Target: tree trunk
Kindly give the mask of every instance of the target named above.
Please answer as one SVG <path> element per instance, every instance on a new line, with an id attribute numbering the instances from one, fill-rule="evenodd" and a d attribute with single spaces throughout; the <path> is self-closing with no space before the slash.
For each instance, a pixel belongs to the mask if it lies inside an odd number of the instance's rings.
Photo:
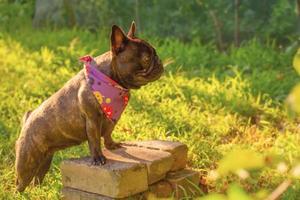
<path id="1" fill-rule="evenodd" d="M 75 3 L 69 0 L 63 0 L 65 11 L 66 12 L 67 24 L 70 27 L 74 27 L 76 24 L 76 20 L 75 13 L 73 7 L 73 5 L 71 4 Z"/>
<path id="2" fill-rule="evenodd" d="M 234 5 L 235 3 L 235 29 L 234 34 L 235 46 L 238 47 L 239 47 L 240 43 L 240 21 L 239 14 L 240 0 L 235 0 Z"/>
<path id="3" fill-rule="evenodd" d="M 139 0 L 135 0 L 135 20 L 138 27 L 138 31 L 139 29 L 140 33 L 142 29 L 141 26 L 139 12 Z M 138 32 L 137 29 L 136 32 Z"/>
<path id="4" fill-rule="evenodd" d="M 213 10 L 209 10 L 209 13 L 213 21 L 215 30 L 217 43 L 220 51 L 224 51 L 224 47 L 222 31 L 221 32 L 222 25 L 220 21 Z"/>
<path id="5" fill-rule="evenodd" d="M 297 27 L 297 32 L 299 35 L 300 31 L 300 0 L 296 0 L 296 6 L 297 16 L 298 20 L 297 21 L 297 26 L 296 29 Z"/>

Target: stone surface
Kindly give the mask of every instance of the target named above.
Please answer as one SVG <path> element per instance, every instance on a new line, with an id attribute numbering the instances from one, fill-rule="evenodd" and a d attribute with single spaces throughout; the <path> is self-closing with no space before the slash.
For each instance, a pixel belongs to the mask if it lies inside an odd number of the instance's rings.
<path id="1" fill-rule="evenodd" d="M 124 145 L 142 147 L 154 150 L 158 150 L 165 151 L 171 153 L 174 159 L 174 162 L 170 170 L 170 171 L 174 171 L 185 168 L 187 160 L 187 155 L 188 149 L 186 145 L 182 143 L 178 142 L 169 141 L 157 140 L 152 140 L 148 141 L 139 141 L 129 142 L 125 142 Z"/>
<path id="2" fill-rule="evenodd" d="M 104 154 L 108 159 L 120 161 L 124 162 L 141 163 L 145 164 L 147 166 L 148 178 L 148 184 L 151 184 L 156 182 L 162 179 L 166 176 L 166 174 L 171 168 L 174 162 L 172 155 L 169 153 L 164 151 L 160 151 L 132 146 L 126 146 L 122 148 L 121 148 L 111 151 L 104 149 L 103 152 Z"/>
<path id="3" fill-rule="evenodd" d="M 63 199 L 67 200 L 71 199 L 78 200 L 93 199 L 91 200 L 129 199 L 180 199 L 186 195 L 191 196 L 197 196 L 200 192 L 198 187 L 199 181 L 199 176 L 198 172 L 189 169 L 177 170 L 186 167 L 187 155 L 187 146 L 179 142 L 152 140 L 154 141 L 129 142 L 123 143 L 122 148 L 111 150 L 104 149 L 103 152 L 107 159 L 107 163 L 102 166 L 95 166 L 91 165 L 90 157 L 76 159 L 72 159 L 65 161 L 61 164 L 62 178 L 64 188 L 62 191 Z"/>
<path id="4" fill-rule="evenodd" d="M 172 187 L 174 192 L 174 196 L 178 199 L 183 197 L 187 195 L 193 197 L 197 196 L 200 194 L 199 181 L 199 173 L 196 171 L 188 169 L 184 169 L 182 170 L 168 173 L 166 179 L 166 181 L 170 183 Z"/>
<path id="5" fill-rule="evenodd" d="M 112 200 L 115 198 L 106 197 L 98 194 L 82 191 L 76 189 L 70 188 L 63 188 L 62 191 L 62 200 Z"/>
<path id="6" fill-rule="evenodd" d="M 142 194 L 138 194 L 130 197 L 122 198 L 116 198 L 108 197 L 101 195 L 93 193 L 83 191 L 71 188 L 66 187 L 62 189 L 62 200 L 142 200 L 143 198 Z"/>
<path id="7" fill-rule="evenodd" d="M 106 196 L 116 198 L 122 198 L 130 196 L 148 190 L 147 173 L 147 169 L 145 165 L 140 163 L 127 162 L 108 159 L 106 164 L 102 166 L 94 166 L 90 164 L 91 162 L 90 158 L 81 158 L 79 159 L 72 159 L 65 161 L 61 164 L 62 180 L 64 186 L 89 192 L 94 193 L 100 194 Z"/>
<path id="8" fill-rule="evenodd" d="M 195 171 L 187 169 L 183 169 L 185 170 L 181 170 L 174 172 L 172 172 L 168 173 L 166 178 L 154 184 L 150 185 L 148 191 L 144 192 L 144 197 L 147 199 L 160 199 L 164 198 L 177 199 L 181 199 L 185 197 L 190 197 L 188 198 L 200 196 L 199 195 L 200 193 L 200 189 L 198 185 L 199 181 L 199 173 Z"/>
<path id="9" fill-rule="evenodd" d="M 165 198 L 169 198 L 173 196 L 174 195 L 174 191 L 171 184 L 167 181 L 166 180 L 162 180 L 158 182 L 149 186 L 149 190 L 144 193 L 144 197 L 147 199 L 152 199 Z"/>

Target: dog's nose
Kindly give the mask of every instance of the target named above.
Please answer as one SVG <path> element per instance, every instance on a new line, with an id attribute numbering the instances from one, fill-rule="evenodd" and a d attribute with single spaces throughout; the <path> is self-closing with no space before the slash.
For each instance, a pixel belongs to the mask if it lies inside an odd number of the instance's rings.
<path id="1" fill-rule="evenodd" d="M 159 66 L 164 72 L 164 67 L 163 63 L 159 58 Z"/>
<path id="2" fill-rule="evenodd" d="M 155 61 L 157 65 L 161 65 L 161 63 L 162 63 L 160 58 L 156 55 L 155 57 Z"/>

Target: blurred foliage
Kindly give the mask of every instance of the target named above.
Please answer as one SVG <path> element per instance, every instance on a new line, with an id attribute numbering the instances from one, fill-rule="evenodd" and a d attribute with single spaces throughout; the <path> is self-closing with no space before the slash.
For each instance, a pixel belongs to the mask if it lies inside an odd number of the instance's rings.
<path id="1" fill-rule="evenodd" d="M 291 116 L 298 115 L 300 114 L 300 84 L 297 84 L 292 90 L 287 99 L 287 103 L 289 107 Z"/>
<path id="2" fill-rule="evenodd" d="M 235 149 L 224 157 L 219 163 L 219 165 L 217 171 L 220 175 L 228 174 L 229 172 L 238 173 L 240 169 L 244 169 L 249 170 L 258 169 L 264 167 L 265 163 L 264 162 L 264 158 L 258 154 L 254 152 L 247 150 L 239 149 Z"/>
<path id="3" fill-rule="evenodd" d="M 205 197 L 200 198 L 199 200 L 253 200 L 253 198 L 248 195 L 241 187 L 235 184 L 232 184 L 228 189 L 227 193 L 227 197 L 226 195 L 216 194 L 212 194 L 208 195 Z"/>
<path id="4" fill-rule="evenodd" d="M 291 91 L 286 101 L 288 106 L 289 112 L 291 116 L 300 115 L 300 83 L 296 84 L 294 87 Z M 298 49 L 298 50 L 294 57 L 293 62 L 293 66 L 297 73 L 300 75 L 300 49 Z"/>
<path id="5" fill-rule="evenodd" d="M 157 0 L 129 0 L 120 2 L 119 0 L 88 0 L 84 1 L 72 0 L 65 0 L 66 4 L 68 10 L 64 14 L 65 20 L 65 26 L 72 24 L 78 27 L 86 27 L 90 30 L 107 29 L 113 24 L 117 24 L 127 28 L 132 20 L 138 21 L 139 31 L 144 34 L 153 35 L 164 38 L 169 37 L 175 37 L 185 41 L 198 40 L 216 42 L 216 30 L 214 24 L 214 17 L 210 14 L 213 12 L 219 24 L 219 28 L 225 44 L 225 46 L 229 46 L 234 39 L 235 19 L 234 15 L 235 5 L 233 0 L 229 1 L 219 0 L 210 1 L 206 0 L 165 0 L 161 1 Z M 241 41 L 248 40 L 254 37 L 265 41 L 270 38 L 275 39 L 282 44 L 287 45 L 298 39 L 299 32 L 298 25 L 300 23 L 297 11 L 297 5 L 295 0 L 240 0 L 240 5 L 238 9 L 239 17 L 239 28 Z M 24 7 L 23 11 L 30 12 L 32 17 L 34 16 L 35 0 L 2 0 L 2 2 L 8 2 L 12 4 L 20 4 Z M 47 23 L 44 25 L 52 25 Z"/>
<path id="6" fill-rule="evenodd" d="M 95 21 L 98 26 L 107 26 L 113 23 L 119 24 L 124 27 L 128 26 L 133 19 L 139 22 L 141 26 L 142 32 L 163 37 L 174 37 L 189 41 L 196 38 L 205 41 L 214 41 L 215 36 L 215 32 L 213 24 L 213 20 L 209 12 L 213 10 L 216 14 L 219 21 L 224 39 L 227 43 L 233 42 L 234 24 L 234 1 L 214 0 L 215 1 L 199 0 L 166 0 L 162 1 L 156 0 L 134 0 L 124 1 L 121 3 L 117 0 L 112 0 L 108 2 L 95 4 L 93 2 L 84 4 L 101 9 L 103 11 L 97 13 L 97 18 L 94 14 L 89 21 Z M 242 0 L 239 10 L 240 16 L 240 32 L 242 40 L 257 37 L 261 39 L 266 39 L 270 37 L 277 39 L 280 41 L 285 41 L 296 33 L 297 17 L 295 10 L 296 5 L 294 0 Z M 108 10 L 111 12 L 102 12 Z M 136 13 L 138 9 L 138 16 Z"/>

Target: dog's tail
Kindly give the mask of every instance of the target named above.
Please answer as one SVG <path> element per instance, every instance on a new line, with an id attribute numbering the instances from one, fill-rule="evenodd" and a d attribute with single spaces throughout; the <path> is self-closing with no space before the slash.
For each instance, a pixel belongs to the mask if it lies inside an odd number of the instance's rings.
<path id="1" fill-rule="evenodd" d="M 27 111 L 24 115 L 22 119 L 21 124 L 22 126 L 24 124 L 32 112 L 33 111 Z"/>

